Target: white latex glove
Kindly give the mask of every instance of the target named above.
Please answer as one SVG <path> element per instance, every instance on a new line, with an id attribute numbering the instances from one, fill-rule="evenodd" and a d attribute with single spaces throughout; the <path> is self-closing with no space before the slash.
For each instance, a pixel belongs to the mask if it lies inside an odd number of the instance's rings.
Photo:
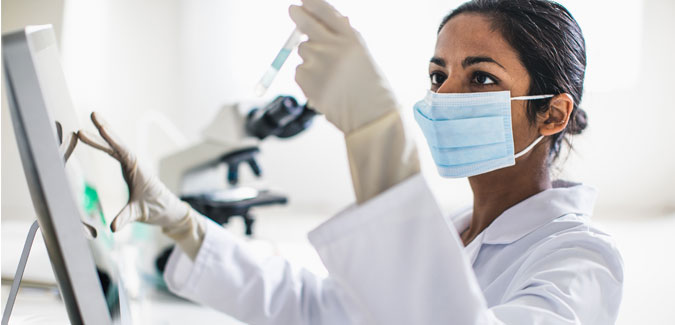
<path id="1" fill-rule="evenodd" d="M 91 114 L 92 121 L 102 138 L 85 130 L 79 130 L 78 136 L 82 142 L 107 153 L 120 163 L 123 175 L 129 190 L 129 201 L 111 222 L 111 229 L 114 233 L 128 224 L 137 221 L 160 226 L 165 234 L 175 240 L 184 252 L 194 259 L 204 238 L 204 227 L 201 215 L 167 189 L 165 185 L 155 176 L 147 172 L 139 163 L 135 155 L 128 150 L 101 117 L 95 112 Z"/>
<path id="2" fill-rule="evenodd" d="M 66 163 L 74 151 L 78 141 L 78 137 L 76 133 L 72 132 L 68 134 L 66 134 L 65 139 L 60 139 L 61 142 L 59 147 L 59 151 L 61 154 L 64 160 Z"/>
<path id="3" fill-rule="evenodd" d="M 338 12 L 329 4 L 322 0 L 303 0 L 303 6 L 291 6 L 289 12 L 298 29 L 308 36 L 308 40 L 299 45 L 298 52 L 304 62 L 296 68 L 296 81 L 303 91 L 311 107 L 322 113 L 345 134 L 349 162 L 357 203 L 362 203 L 420 171 L 415 142 L 407 137 L 399 114 L 397 102 L 386 80 L 376 66 L 360 34 L 349 25 L 349 20 Z"/>
<path id="4" fill-rule="evenodd" d="M 300 44 L 298 51 L 304 62 L 296 68 L 296 81 L 306 96 L 311 107 L 324 114 L 328 120 L 334 124 L 347 135 L 366 124 L 375 120 L 392 111 L 397 110 L 397 103 L 386 80 L 376 66 L 359 33 L 351 27 L 348 18 L 343 16 L 329 4 L 322 0 L 303 0 L 303 6 L 291 6 L 289 12 L 298 29 L 308 36 L 308 40 Z"/>

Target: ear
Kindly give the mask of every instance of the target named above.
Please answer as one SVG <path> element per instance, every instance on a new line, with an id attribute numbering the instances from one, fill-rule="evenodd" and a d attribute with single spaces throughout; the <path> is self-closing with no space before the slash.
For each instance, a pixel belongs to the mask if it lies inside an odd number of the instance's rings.
<path id="1" fill-rule="evenodd" d="M 538 115 L 538 126 L 540 135 L 551 136 L 564 130 L 568 123 L 574 106 L 574 101 L 571 95 L 564 93 L 555 96 L 551 99 L 548 110 Z"/>

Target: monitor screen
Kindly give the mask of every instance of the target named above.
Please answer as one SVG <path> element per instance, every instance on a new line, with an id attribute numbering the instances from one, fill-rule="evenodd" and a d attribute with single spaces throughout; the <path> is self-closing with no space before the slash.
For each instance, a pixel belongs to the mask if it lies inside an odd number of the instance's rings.
<path id="1" fill-rule="evenodd" d="M 17 142 L 25 174 L 38 220 L 58 285 L 72 323 L 106 324 L 119 317 L 120 303 L 120 281 L 115 261 L 114 248 L 115 244 L 97 194 L 86 171 L 87 156 L 86 150 L 74 150 L 67 160 L 64 156 L 71 141 L 80 127 L 67 87 L 53 30 L 50 25 L 40 26 L 30 26 L 18 32 L 2 35 L 4 80 Z"/>

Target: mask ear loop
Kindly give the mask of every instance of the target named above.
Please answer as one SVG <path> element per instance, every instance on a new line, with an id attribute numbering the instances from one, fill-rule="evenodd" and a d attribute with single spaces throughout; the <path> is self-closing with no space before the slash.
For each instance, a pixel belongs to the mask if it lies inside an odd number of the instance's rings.
<path id="1" fill-rule="evenodd" d="M 544 135 L 541 135 L 535 140 L 527 147 L 520 152 L 514 155 L 514 159 L 516 159 L 524 155 L 535 147 L 544 137 Z"/>
<path id="2" fill-rule="evenodd" d="M 544 137 L 542 134 L 527 147 L 520 152 L 514 155 L 514 159 L 521 157 L 534 148 Z M 512 97 L 511 100 L 535 100 L 540 99 L 551 98 L 555 96 L 553 95 L 534 95 L 532 96 L 524 96 Z"/>
<path id="3" fill-rule="evenodd" d="M 511 97 L 511 100 L 535 100 L 540 99 L 551 98 L 555 96 L 553 95 L 534 95 L 532 96 L 525 96 Z"/>

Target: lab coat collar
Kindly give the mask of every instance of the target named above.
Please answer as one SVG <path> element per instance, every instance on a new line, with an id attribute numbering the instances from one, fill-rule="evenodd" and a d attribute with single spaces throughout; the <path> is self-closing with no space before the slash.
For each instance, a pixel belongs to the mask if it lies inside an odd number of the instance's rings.
<path id="1" fill-rule="evenodd" d="M 473 241 L 481 241 L 481 244 L 510 244 L 557 218 L 569 214 L 574 214 L 591 217 L 597 194 L 596 189 L 582 184 L 564 184 L 556 182 L 554 186 L 559 185 L 562 187 L 555 187 L 536 194 L 513 206 L 505 211 Z M 460 234 L 469 225 L 473 209 L 469 208 L 463 210 L 453 218 L 453 223 Z"/>

